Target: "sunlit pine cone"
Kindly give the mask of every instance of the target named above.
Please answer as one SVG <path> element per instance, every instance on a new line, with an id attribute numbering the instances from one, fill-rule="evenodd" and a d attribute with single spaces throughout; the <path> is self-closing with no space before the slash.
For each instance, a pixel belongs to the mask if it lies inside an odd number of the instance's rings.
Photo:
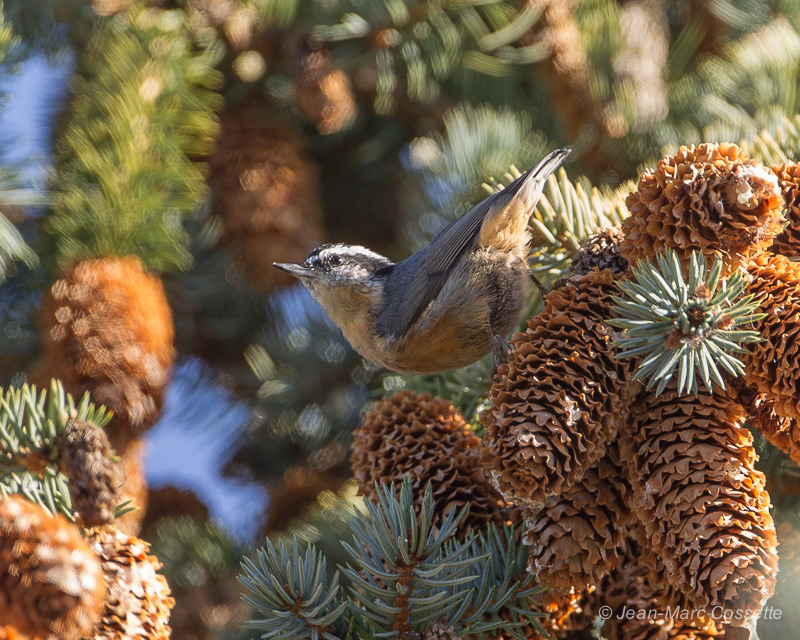
<path id="1" fill-rule="evenodd" d="M 580 480 L 567 488 L 561 494 L 549 497 L 542 509 L 523 509 L 526 527 L 524 539 L 530 548 L 529 564 L 541 584 L 557 590 L 567 591 L 571 588 L 582 591 L 595 585 L 621 561 L 625 546 L 626 530 L 633 517 L 627 505 L 631 491 L 624 474 L 617 444 L 612 442 L 607 446 L 605 456 L 588 469 Z"/>
<path id="2" fill-rule="evenodd" d="M 405 476 L 411 479 L 415 499 L 419 502 L 428 483 L 432 484 L 433 498 L 437 506 L 435 522 L 440 523 L 450 511 L 469 505 L 471 509 L 460 527 L 462 535 L 472 530 L 483 531 L 491 521 L 499 526 L 509 521 L 520 524 L 520 512 L 508 505 L 492 485 L 490 478 L 480 460 L 480 439 L 473 434 L 469 426 L 450 402 L 424 393 L 419 395 L 407 390 L 376 402 L 353 434 L 352 469 L 360 493 L 373 501 L 377 499 L 375 483 L 401 483 Z"/>
<path id="3" fill-rule="evenodd" d="M 800 263 L 792 262 L 784 256 L 763 253 L 749 263 L 748 271 L 752 278 L 747 293 L 754 295 L 754 301 L 758 303 L 757 312 L 766 314 L 765 318 L 755 322 L 753 328 L 760 334 L 762 341 L 751 345 L 749 355 L 744 358 L 747 383 L 771 402 L 776 413 L 781 416 L 796 419 L 800 418 L 800 328 Z"/>
<path id="4" fill-rule="evenodd" d="M 774 589 L 777 560 L 775 530 L 769 510 L 770 503 L 763 474 L 754 468 L 756 457 L 750 432 L 743 426 L 745 412 L 731 387 L 678 396 L 674 378 L 661 395 L 644 390 L 631 405 L 631 425 L 620 433 L 620 448 L 635 492 L 631 507 L 645 525 L 648 543 L 665 567 L 673 587 L 682 593 L 693 607 L 710 610 L 714 607 L 758 613 Z M 741 619 L 734 623 L 744 626 L 749 620 Z"/>
<path id="5" fill-rule="evenodd" d="M 612 295 L 618 293 L 611 270 L 603 270 L 572 278 L 564 287 L 547 294 L 543 311 L 528 322 L 527 330 L 513 336 L 507 362 L 499 366 L 490 394 L 493 405 L 480 416 L 488 431 L 485 462 L 503 495 L 510 501 L 533 508 L 542 507 L 548 496 L 559 495 L 582 478 L 587 469 L 605 454 L 606 445 L 614 438 L 627 413 L 624 397 L 629 387 L 627 362 L 616 359 L 612 343 L 617 332 L 605 323 Z"/>
<path id="6" fill-rule="evenodd" d="M 793 162 L 772 167 L 773 172 L 777 175 L 786 210 L 785 215 L 789 225 L 775 238 L 771 250 L 776 253 L 792 257 L 800 256 L 800 164 Z"/>
<path id="7" fill-rule="evenodd" d="M 102 617 L 90 640 L 127 640 L 131 638 L 141 638 L 149 640 L 167 640 L 170 635 L 169 617 L 174 602 L 165 578 L 157 573 L 162 564 L 153 556 L 147 554 L 149 547 L 147 543 L 135 537 L 122 533 L 113 525 L 106 525 L 89 530 L 87 540 L 101 560 L 103 573 L 108 590 L 108 595 Z"/>
<path id="8" fill-rule="evenodd" d="M 628 262 L 620 255 L 620 246 L 624 235 L 619 227 L 611 227 L 601 229 L 587 238 L 573 257 L 571 271 L 572 275 L 582 275 L 588 273 L 594 269 L 609 269 L 615 274 L 624 274 L 628 268 Z"/>
<path id="9" fill-rule="evenodd" d="M 294 98 L 295 103 L 305 118 L 316 127 L 320 134 L 325 135 L 336 133 L 346 128 L 356 116 L 356 105 L 348 76 L 332 64 L 329 51 L 312 42 L 300 52 L 296 67 Z"/>
<path id="10" fill-rule="evenodd" d="M 705 143 L 698 147 L 682 146 L 674 156 L 667 156 L 659 161 L 656 170 L 647 170 L 641 175 L 637 188 L 625 201 L 632 214 L 622 222 L 622 228 L 625 235 L 621 247 L 621 255 L 632 264 L 645 257 L 651 257 L 669 247 L 676 251 L 684 264 L 688 264 L 692 250 L 698 250 L 708 257 L 717 256 L 724 260 L 727 273 L 771 245 L 774 237 L 782 230 L 785 220 L 782 214 L 783 200 L 776 176 L 759 162 L 748 158 L 740 148 L 730 143 L 717 144 Z"/>
<path id="11" fill-rule="evenodd" d="M 115 414 L 105 431 L 117 451 L 153 425 L 159 412 L 175 355 L 172 316 L 160 278 L 146 272 L 138 258 L 129 256 L 122 258 L 111 257 L 82 261 L 62 272 L 46 294 L 42 312 L 42 338 L 43 358 L 31 376 L 33 381 L 46 389 L 52 378 L 61 379 L 66 391 L 79 398 L 88 390 L 94 402 L 104 406 Z"/>
<path id="12" fill-rule="evenodd" d="M 75 419 L 69 421 L 58 442 L 58 459 L 60 471 L 67 477 L 70 494 L 77 521 L 85 528 L 113 522 L 115 509 L 120 502 L 118 493 L 122 478 L 117 467 L 112 460 L 112 450 L 104 430 L 96 425 L 86 421 Z"/>
<path id="13" fill-rule="evenodd" d="M 106 588 L 100 563 L 95 553 L 82 537 L 79 528 L 61 515 L 52 516 L 39 507 L 18 495 L 0 499 L 0 625 L 12 625 L 16 632 L 34 637 L 79 640 L 90 636 L 101 615 L 106 594 Z"/>
<path id="14" fill-rule="evenodd" d="M 254 100 L 225 110 L 221 115 L 221 131 L 209 164 L 214 213 L 220 217 L 223 227 L 223 241 L 232 246 L 241 262 L 242 269 L 252 286 L 264 293 L 296 283 L 294 278 L 272 266 L 273 262 L 301 262 L 322 237 L 322 213 L 316 168 L 304 154 L 302 140 L 290 131 L 286 123 L 277 119 L 267 102 Z"/>

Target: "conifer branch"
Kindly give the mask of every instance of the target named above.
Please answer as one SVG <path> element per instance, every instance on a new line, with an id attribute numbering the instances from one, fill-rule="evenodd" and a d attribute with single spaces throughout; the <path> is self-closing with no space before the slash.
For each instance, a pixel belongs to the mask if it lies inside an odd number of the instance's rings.
<path id="1" fill-rule="evenodd" d="M 53 514 L 60 512 L 72 521 L 76 518 L 66 476 L 59 469 L 58 462 L 59 458 L 58 441 L 72 420 L 86 421 L 102 427 L 110 420 L 111 416 L 102 406 L 98 407 L 91 403 L 88 392 L 77 402 L 65 392 L 61 383 L 53 380 L 48 391 L 37 392 L 36 387 L 24 385 L 20 388 L 0 389 L 0 496 L 18 493 L 38 504 Z"/>
<path id="2" fill-rule="evenodd" d="M 725 388 L 723 373 L 736 377 L 744 373 L 744 366 L 734 354 L 747 352 L 741 345 L 758 341 L 759 333 L 742 327 L 764 316 L 754 313 L 757 304 L 751 295 L 741 297 L 747 283 L 740 271 L 721 279 L 722 261 L 716 258 L 710 270 L 702 253 L 692 252 L 687 282 L 684 276 L 679 258 L 673 250 L 668 249 L 662 254 L 657 254 L 655 263 L 647 258 L 632 268 L 632 278 L 617 283 L 627 298 L 614 296 L 616 304 L 612 309 L 618 317 L 609 320 L 609 324 L 628 331 L 614 343 L 621 349 L 620 358 L 642 358 L 633 378 L 647 381 L 648 388 L 655 388 L 656 395 L 662 393 L 671 379 L 677 375 L 677 392 L 698 395 L 698 377 L 709 392 L 713 392 L 714 385 Z"/>

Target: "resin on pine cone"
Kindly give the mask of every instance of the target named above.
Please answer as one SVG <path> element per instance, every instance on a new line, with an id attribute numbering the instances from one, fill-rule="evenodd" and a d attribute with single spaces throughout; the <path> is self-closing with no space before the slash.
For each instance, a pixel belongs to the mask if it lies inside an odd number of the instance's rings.
<path id="1" fill-rule="evenodd" d="M 782 231 L 785 220 L 782 214 L 783 200 L 777 177 L 759 162 L 748 158 L 737 145 L 704 143 L 698 147 L 682 146 L 676 154 L 659 160 L 657 167 L 642 174 L 636 190 L 626 200 L 631 214 L 623 223 L 622 257 L 633 263 L 645 257 L 651 257 L 667 248 L 674 248 L 686 266 L 692 250 L 698 250 L 708 257 L 720 257 L 726 263 L 727 273 L 771 245 L 775 236 Z"/>
<path id="2" fill-rule="evenodd" d="M 46 388 L 52 378 L 61 379 L 66 391 L 78 398 L 89 390 L 94 401 L 113 411 L 114 417 L 106 429 L 113 446 L 118 449 L 153 425 L 159 412 L 175 354 L 172 315 L 160 279 L 146 272 L 138 258 L 130 256 L 122 258 L 109 257 L 83 261 L 65 270 L 56 280 L 45 297 L 42 314 L 43 357 L 32 376 L 33 381 Z"/>
<path id="3" fill-rule="evenodd" d="M 776 253 L 792 257 L 800 256 L 800 164 L 793 162 L 776 166 L 771 169 L 777 175 L 783 198 L 788 223 L 786 228 L 775 238 L 771 250 Z"/>
<path id="4" fill-rule="evenodd" d="M 375 403 L 353 435 L 352 467 L 360 493 L 374 501 L 378 499 L 375 483 L 400 483 L 405 476 L 412 478 L 414 495 L 420 501 L 427 483 L 432 483 L 438 522 L 454 509 L 459 509 L 468 504 L 471 509 L 461 525 L 462 534 L 471 530 L 482 531 L 491 521 L 501 527 L 506 521 L 519 522 L 519 514 L 513 507 L 509 507 L 494 487 L 480 460 L 480 441 L 452 404 L 440 398 L 433 398 L 427 393 L 418 395 L 410 391 L 404 391 Z"/>
<path id="5" fill-rule="evenodd" d="M 216 148 L 209 161 L 210 173 L 209 181 L 213 194 L 213 211 L 222 221 L 224 242 L 232 246 L 240 259 L 245 275 L 256 289 L 265 292 L 295 283 L 293 277 L 273 267 L 273 262 L 295 263 L 303 261 L 322 236 L 321 222 L 322 214 L 317 173 L 310 160 L 304 156 L 301 139 L 290 131 L 287 124 L 270 115 L 270 105 L 259 100 L 228 109 L 221 114 L 221 131 Z"/>
<path id="6" fill-rule="evenodd" d="M 546 296 L 544 310 L 529 321 L 527 330 L 512 337 L 508 363 L 500 364 L 491 391 L 492 406 L 481 415 L 488 432 L 486 462 L 500 490 L 508 500 L 534 508 L 541 507 L 549 496 L 558 495 L 583 477 L 584 473 L 602 456 L 626 415 L 624 397 L 628 384 L 628 364 L 615 359 L 612 343 L 617 333 L 606 322 L 612 295 L 618 294 L 612 271 L 603 270 L 572 278 L 563 288 L 552 291 Z"/>
<path id="7" fill-rule="evenodd" d="M 743 426 L 745 414 L 732 387 L 713 392 L 700 391 L 697 396 L 677 394 L 674 379 L 660 396 L 643 390 L 631 407 L 631 426 L 621 432 L 621 450 L 634 491 L 631 509 L 640 516 L 648 536 L 647 542 L 667 569 L 673 586 L 682 593 L 693 607 L 709 610 L 715 607 L 758 613 L 774 590 L 777 561 L 775 528 L 769 510 L 770 503 L 763 474 L 754 468 L 756 457 L 750 432 Z M 739 620 L 733 624 L 744 626 L 749 620 Z"/>
<path id="8" fill-rule="evenodd" d="M 20 633 L 33 637 L 78 640 L 89 637 L 100 617 L 105 599 L 106 589 L 100 562 L 94 552 L 83 538 L 77 526 L 60 515 L 51 516 L 39 506 L 19 496 L 11 496 L 0 499 L 0 625 L 12 625 Z"/>
<path id="9" fill-rule="evenodd" d="M 800 263 L 793 262 L 784 256 L 765 253 L 756 257 L 747 267 L 752 280 L 748 291 L 758 303 L 757 311 L 767 315 L 753 324 L 763 340 L 753 345 L 745 362 L 747 382 L 759 393 L 764 394 L 778 415 L 794 419 L 800 418 L 800 369 L 798 363 L 800 356 Z"/>
<path id="10" fill-rule="evenodd" d="M 121 532 L 113 525 L 106 525 L 88 530 L 87 541 L 100 559 L 108 593 L 101 619 L 91 640 L 127 640 L 131 638 L 145 638 L 149 640 L 167 640 L 170 636 L 169 616 L 174 602 L 165 578 L 156 572 L 162 567 L 157 558 L 147 553 L 149 545 L 140 539 Z"/>
<path id="11" fill-rule="evenodd" d="M 522 509 L 525 520 L 525 540 L 530 548 L 529 563 L 539 582 L 554 589 L 567 591 L 572 588 L 582 591 L 596 584 L 621 561 L 628 527 L 633 517 L 627 505 L 631 491 L 622 467 L 617 443 L 610 443 L 603 458 L 585 472 L 581 480 L 573 484 L 560 494 L 549 497 L 542 509 Z"/>

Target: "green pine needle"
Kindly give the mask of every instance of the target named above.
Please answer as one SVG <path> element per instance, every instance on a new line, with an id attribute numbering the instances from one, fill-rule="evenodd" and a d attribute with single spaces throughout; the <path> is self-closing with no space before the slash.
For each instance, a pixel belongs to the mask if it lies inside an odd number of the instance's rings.
<path id="1" fill-rule="evenodd" d="M 337 602 L 339 573 L 327 580 L 326 559 L 311 545 L 307 546 L 304 553 L 300 551 L 298 541 L 295 537 L 290 548 L 281 541 L 277 546 L 267 539 L 265 547 L 258 550 L 256 560 L 245 558 L 242 564 L 244 574 L 238 578 L 246 591 L 242 599 L 256 609 L 261 618 L 247 622 L 245 627 L 265 632 L 260 637 L 287 640 L 313 639 L 338 640 L 331 630 L 346 608 L 346 602 Z"/>
<path id="2" fill-rule="evenodd" d="M 58 470 L 57 441 L 71 419 L 88 421 L 100 426 L 107 424 L 111 417 L 104 407 L 92 405 L 87 392 L 78 403 L 65 392 L 61 383 L 53 380 L 48 391 L 37 392 L 36 387 L 27 385 L 17 388 L 0 389 L 0 496 L 19 494 L 34 502 L 53 514 L 60 513 L 74 521 L 74 513 L 66 477 Z"/>
<path id="3" fill-rule="evenodd" d="M 620 350 L 619 358 L 641 357 L 641 361 L 633 378 L 644 381 L 659 394 L 665 390 L 670 380 L 676 379 L 678 394 L 697 394 L 699 381 L 712 393 L 714 385 L 725 388 L 724 373 L 736 377 L 743 373 L 743 365 L 733 354 L 747 352 L 741 345 L 760 341 L 758 332 L 741 327 L 761 318 L 763 314 L 754 313 L 757 306 L 752 295 L 743 296 L 747 284 L 741 271 L 721 280 L 722 262 L 716 258 L 709 270 L 705 257 L 699 252 L 692 252 L 686 281 L 679 257 L 673 250 L 668 249 L 653 261 L 646 259 L 633 267 L 631 279 L 619 282 L 619 287 L 627 297 L 616 297 L 612 311 L 617 315 L 608 323 L 627 332 L 614 343 Z"/>

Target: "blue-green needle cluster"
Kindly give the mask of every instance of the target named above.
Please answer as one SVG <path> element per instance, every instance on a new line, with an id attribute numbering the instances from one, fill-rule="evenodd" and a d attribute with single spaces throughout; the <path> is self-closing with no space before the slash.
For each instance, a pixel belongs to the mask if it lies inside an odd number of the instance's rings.
<path id="1" fill-rule="evenodd" d="M 743 296 L 747 285 L 744 275 L 738 271 L 726 278 L 721 278 L 723 263 L 717 258 L 709 270 L 705 255 L 698 252 L 692 253 L 686 280 L 680 260 L 674 251 L 669 249 L 656 256 L 655 263 L 647 259 L 632 267 L 632 277 L 617 284 L 626 297 L 614 297 L 616 305 L 611 308 L 617 317 L 609 320 L 610 325 L 627 330 L 615 343 L 622 358 L 642 358 L 633 378 L 644 381 L 660 395 L 672 378 L 676 376 L 678 394 L 698 394 L 698 379 L 711 392 L 714 384 L 725 388 L 724 373 L 737 377 L 745 371 L 742 362 L 734 355 L 748 352 L 742 345 L 760 340 L 757 332 L 742 327 L 762 317 L 754 312 L 757 305 L 750 294 Z"/>
<path id="2" fill-rule="evenodd" d="M 406 480 L 397 492 L 395 485 L 379 486 L 377 504 L 368 503 L 366 512 L 356 515 L 351 525 L 354 536 L 353 545 L 343 543 L 351 561 L 328 578 L 325 558 L 311 546 L 301 553 L 296 540 L 290 546 L 268 542 L 253 561 L 245 560 L 240 580 L 247 591 L 244 599 L 256 609 L 259 619 L 250 620 L 247 627 L 263 631 L 262 638 L 293 640 L 304 638 L 332 640 L 369 637 L 386 638 L 409 633 L 422 633 L 434 623 L 452 628 L 458 637 L 469 635 L 482 637 L 501 628 L 514 637 L 525 638 L 521 628 L 532 625 L 545 634 L 536 621 L 543 614 L 537 611 L 536 600 L 543 589 L 533 586 L 533 577 L 527 570 L 527 551 L 517 543 L 511 526 L 502 532 L 491 526 L 485 534 L 460 540 L 454 536 L 468 509 L 452 510 L 437 529 L 432 526 L 435 506 L 429 484 L 419 504 L 415 504 L 411 483 Z M 346 590 L 339 588 L 340 575 L 349 583 Z"/>

